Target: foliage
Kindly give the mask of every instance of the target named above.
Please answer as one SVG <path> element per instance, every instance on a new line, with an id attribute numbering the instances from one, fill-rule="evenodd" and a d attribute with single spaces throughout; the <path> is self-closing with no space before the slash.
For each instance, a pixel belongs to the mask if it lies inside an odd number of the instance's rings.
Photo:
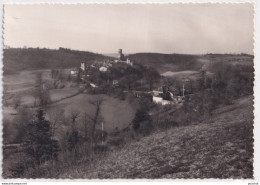
<path id="1" fill-rule="evenodd" d="M 47 104 L 51 102 L 50 95 L 48 88 L 46 86 L 45 82 L 44 82 L 42 77 L 42 73 L 37 73 L 36 75 L 35 84 L 35 88 L 32 95 L 34 96 L 35 100 L 35 105 L 42 106 L 40 107 L 45 107 Z"/>
<path id="2" fill-rule="evenodd" d="M 24 151 L 32 160 L 35 165 L 39 165 L 44 162 L 51 159 L 57 159 L 58 152 L 59 150 L 57 141 L 51 138 L 50 122 L 45 119 L 43 110 L 42 109 L 38 109 L 34 120 L 28 123 L 26 129 L 27 129 L 27 133 L 23 144 L 24 146 Z"/>
<path id="3" fill-rule="evenodd" d="M 141 123 L 145 121 L 149 121 L 150 119 L 150 117 L 147 111 L 143 108 L 139 109 L 137 109 L 135 116 L 135 117 L 132 122 L 133 124 L 133 128 L 134 130 L 138 130 L 141 126 Z"/>
<path id="4" fill-rule="evenodd" d="M 26 134 L 26 125 L 31 119 L 32 115 L 31 111 L 25 108 L 20 107 L 17 111 L 18 112 L 16 116 L 12 121 L 5 119 L 3 121 L 3 135 L 4 143 L 8 144 L 15 143 L 22 143 L 23 140 Z"/>
<path id="5" fill-rule="evenodd" d="M 13 103 L 14 109 L 17 109 L 21 104 L 21 99 L 16 96 L 15 98 L 14 96 Z"/>
<path id="6" fill-rule="evenodd" d="M 145 73 L 145 78 L 149 85 L 150 90 L 153 90 L 153 87 L 154 83 L 158 81 L 160 77 L 160 74 L 153 68 L 148 68 L 146 72 Z"/>

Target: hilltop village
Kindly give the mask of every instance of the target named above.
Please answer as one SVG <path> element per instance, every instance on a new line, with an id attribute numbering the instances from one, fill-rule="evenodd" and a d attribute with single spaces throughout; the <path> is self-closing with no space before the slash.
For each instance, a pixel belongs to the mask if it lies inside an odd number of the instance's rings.
<path id="1" fill-rule="evenodd" d="M 155 78 L 150 80 L 150 88 L 145 88 L 148 79 L 143 79 L 140 76 L 136 75 L 136 71 L 140 69 L 140 65 L 137 65 L 123 54 L 122 49 L 118 49 L 118 57 L 115 59 L 109 59 L 102 61 L 94 61 L 92 64 L 88 65 L 84 62 L 81 63 L 79 67 L 74 69 L 70 71 L 70 78 L 80 83 L 80 88 L 85 91 L 102 91 L 101 88 L 104 90 L 104 84 L 107 90 L 109 88 L 115 89 L 119 89 L 126 85 L 129 88 L 123 88 L 123 94 L 129 93 L 133 94 L 135 97 L 140 98 L 146 97 L 155 103 L 163 105 L 172 104 L 179 104 L 183 102 L 185 95 L 184 82 L 183 85 L 181 95 L 174 95 L 173 91 L 170 91 L 169 87 L 161 84 L 162 78 L 159 74 L 154 71 L 152 71 L 150 78 Z M 154 87 L 152 83 L 158 83 Z"/>

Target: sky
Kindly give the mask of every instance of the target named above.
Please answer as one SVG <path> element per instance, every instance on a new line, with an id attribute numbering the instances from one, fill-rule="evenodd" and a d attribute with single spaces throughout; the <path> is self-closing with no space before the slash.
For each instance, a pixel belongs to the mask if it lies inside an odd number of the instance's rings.
<path id="1" fill-rule="evenodd" d="M 193 54 L 216 53 L 246 53 L 253 54 L 253 49 L 254 13 L 253 4 L 247 3 L 242 3 L 238 4 L 104 4 L 87 4 L 83 5 L 69 4 L 32 4 L 28 5 L 8 4 L 4 5 L 4 45 L 12 47 L 24 47 L 57 48 L 62 47 L 99 53 L 116 53 L 119 48 L 122 48 L 125 53 L 151 52 L 164 53 L 180 53 Z"/>

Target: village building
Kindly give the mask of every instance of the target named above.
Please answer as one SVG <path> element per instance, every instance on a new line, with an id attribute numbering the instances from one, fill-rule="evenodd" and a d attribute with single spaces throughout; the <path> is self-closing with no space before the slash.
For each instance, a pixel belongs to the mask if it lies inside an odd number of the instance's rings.
<path id="1" fill-rule="evenodd" d="M 115 63 L 120 63 L 118 62 L 123 63 L 124 63 L 128 65 L 133 66 L 133 62 L 131 62 L 131 61 L 129 58 L 125 58 L 124 53 L 123 55 L 122 49 L 119 49 L 118 52 L 118 56 L 119 54 L 118 59 L 114 60 Z"/>
<path id="2" fill-rule="evenodd" d="M 70 73 L 71 76 L 76 76 L 78 74 L 78 70 L 71 70 Z"/>
<path id="3" fill-rule="evenodd" d="M 153 96 L 153 102 L 157 104 L 166 105 L 173 103 L 172 101 L 166 100 L 165 100 L 161 97 Z"/>
<path id="4" fill-rule="evenodd" d="M 102 66 L 102 67 L 99 68 L 99 71 L 104 72 L 108 71 L 107 70 L 107 67 Z"/>
<path id="5" fill-rule="evenodd" d="M 118 80 L 113 80 L 112 83 L 113 86 L 118 86 Z"/>
<path id="6" fill-rule="evenodd" d="M 83 71 L 87 70 L 86 69 L 86 64 L 85 63 L 81 63 L 80 69 Z"/>
<path id="7" fill-rule="evenodd" d="M 94 88 L 95 88 L 99 87 L 93 83 L 90 83 L 90 86 Z"/>

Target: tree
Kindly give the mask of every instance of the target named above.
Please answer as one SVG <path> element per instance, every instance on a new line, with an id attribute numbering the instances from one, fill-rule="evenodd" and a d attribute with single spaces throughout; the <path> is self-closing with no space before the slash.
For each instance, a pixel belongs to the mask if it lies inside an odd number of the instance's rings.
<path id="1" fill-rule="evenodd" d="M 49 91 L 46 87 L 44 81 L 43 83 L 42 73 L 37 73 L 36 75 L 35 84 L 35 88 L 32 95 L 34 96 L 35 100 L 35 106 L 40 105 L 38 106 L 45 107 L 49 102 L 50 104 L 50 95 Z M 37 102 L 38 100 L 38 104 Z"/>
<path id="2" fill-rule="evenodd" d="M 29 156 L 32 161 L 33 167 L 34 165 L 38 166 L 44 162 L 51 159 L 57 159 L 59 149 L 57 140 L 52 139 L 51 136 L 50 123 L 49 121 L 45 119 L 44 114 L 45 114 L 42 109 L 38 109 L 35 116 L 34 120 L 28 123 L 26 126 L 27 133 L 23 144 L 24 146 L 24 151 L 27 156 Z"/>
<path id="3" fill-rule="evenodd" d="M 58 108 L 51 110 L 49 113 L 50 123 L 51 131 L 51 135 L 54 136 L 55 134 L 55 132 L 58 126 L 66 120 L 64 120 L 65 118 L 64 111 L 63 109 L 59 109 Z"/>
<path id="4" fill-rule="evenodd" d="M 68 140 L 69 146 L 69 150 L 73 152 L 74 155 L 78 154 L 77 153 L 77 147 L 79 140 L 79 134 L 76 127 L 76 119 L 79 117 L 80 113 L 80 112 L 74 110 L 72 111 L 71 112 L 71 116 L 72 126 L 70 134 L 69 132 Z"/>
<path id="5" fill-rule="evenodd" d="M 88 129 L 89 123 L 88 114 L 85 112 L 82 117 L 82 120 L 84 128 L 84 140 L 86 141 L 88 137 Z"/>
<path id="6" fill-rule="evenodd" d="M 203 91 L 206 89 L 206 79 L 207 81 L 206 71 L 205 70 L 201 70 L 200 73 L 200 77 L 198 81 L 199 81 L 199 88 L 202 92 Z"/>
<path id="7" fill-rule="evenodd" d="M 149 85 L 149 89 L 152 90 L 153 90 L 153 87 L 154 83 L 158 81 L 160 77 L 160 75 L 156 70 L 152 68 L 148 68 L 146 72 L 145 71 L 145 75 L 146 81 L 147 81 Z"/>
<path id="8" fill-rule="evenodd" d="M 17 97 L 16 96 L 13 100 L 13 104 L 15 110 L 16 109 L 21 105 L 21 99 Z"/>
<path id="9" fill-rule="evenodd" d="M 139 103 L 139 107 L 136 112 L 135 115 L 135 116 L 132 122 L 133 129 L 136 131 L 141 127 L 141 123 L 145 121 L 150 121 L 151 118 L 149 114 L 148 113 L 149 107 L 149 103 L 144 100 L 141 100 Z"/>
<path id="10" fill-rule="evenodd" d="M 101 106 L 103 102 L 103 99 L 99 98 L 97 99 L 89 102 L 94 106 L 94 114 L 93 116 L 89 116 L 90 120 L 92 121 L 91 136 L 91 140 L 92 156 L 91 158 L 93 161 L 94 157 L 94 148 L 96 143 L 95 139 L 96 131 L 96 127 L 100 120 L 101 118 L 102 120 L 101 113 Z"/>
<path id="11" fill-rule="evenodd" d="M 78 85 L 79 84 L 81 80 L 81 76 L 80 69 L 79 67 L 78 70 L 76 81 Z"/>
<path id="12" fill-rule="evenodd" d="M 121 82 L 127 89 L 128 90 L 134 89 L 135 88 L 136 82 L 138 78 L 139 77 L 135 74 L 131 74 L 124 76 L 121 81 Z"/>

